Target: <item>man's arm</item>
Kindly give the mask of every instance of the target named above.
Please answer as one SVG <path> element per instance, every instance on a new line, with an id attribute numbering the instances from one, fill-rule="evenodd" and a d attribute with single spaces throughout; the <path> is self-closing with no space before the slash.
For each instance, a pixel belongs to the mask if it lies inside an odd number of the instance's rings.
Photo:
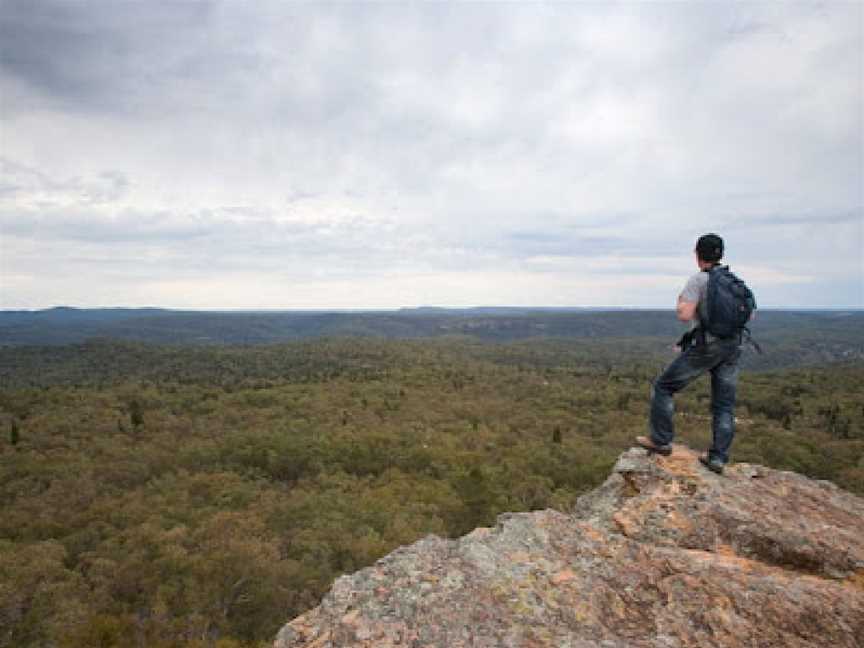
<path id="1" fill-rule="evenodd" d="M 696 317 L 698 302 L 691 302 L 684 299 L 683 295 L 678 298 L 676 313 L 678 319 L 683 322 L 688 322 L 692 320 Z"/>
<path id="2" fill-rule="evenodd" d="M 707 277 L 706 273 L 700 272 L 690 277 L 680 294 L 677 301 L 676 314 L 678 319 L 683 322 L 690 322 L 698 317 L 698 305 L 705 288 Z"/>

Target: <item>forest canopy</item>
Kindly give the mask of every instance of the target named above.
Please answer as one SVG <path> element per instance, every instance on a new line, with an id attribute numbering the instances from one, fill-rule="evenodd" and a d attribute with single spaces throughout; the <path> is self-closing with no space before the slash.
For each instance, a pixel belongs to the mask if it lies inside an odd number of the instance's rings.
<path id="1" fill-rule="evenodd" d="M 281 623 L 315 605 L 337 575 L 359 569 L 397 547 L 432 533 L 450 537 L 493 524 L 498 513 L 546 508 L 570 510 L 578 496 L 605 480 L 616 457 L 644 430 L 650 381 L 672 354 L 666 346 L 635 339 L 529 340 L 502 344 L 453 337 L 417 340 L 326 338 L 278 345 L 190 347 L 101 340 L 73 346 L 0 348 L 0 502 L 0 646 L 268 646 Z M 742 373 L 733 459 L 796 471 L 864 494 L 864 366 L 860 362 Z M 678 440 L 695 448 L 706 447 L 710 434 L 708 383 L 704 379 L 677 397 Z"/>

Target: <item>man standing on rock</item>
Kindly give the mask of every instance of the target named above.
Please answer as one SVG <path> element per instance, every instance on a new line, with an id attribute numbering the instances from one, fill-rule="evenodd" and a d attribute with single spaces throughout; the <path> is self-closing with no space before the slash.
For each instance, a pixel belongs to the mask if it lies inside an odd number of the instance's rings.
<path id="1" fill-rule="evenodd" d="M 718 264 L 724 253 L 724 242 L 717 234 L 706 234 L 698 239 L 695 250 L 696 260 L 699 271 L 688 280 L 677 301 L 677 316 L 680 321 L 694 323 L 691 331 L 684 335 L 679 343 L 681 353 L 653 383 L 649 423 L 650 437 L 636 436 L 637 444 L 659 454 L 669 455 L 674 434 L 674 394 L 706 372 L 711 372 L 711 397 L 713 442 L 706 455 L 700 456 L 700 462 L 715 473 L 722 474 L 725 465 L 729 460 L 729 451 L 734 435 L 734 411 L 742 336 L 740 329 L 730 337 L 719 337 L 709 333 L 708 286 L 712 270 L 720 272 L 726 269 Z"/>

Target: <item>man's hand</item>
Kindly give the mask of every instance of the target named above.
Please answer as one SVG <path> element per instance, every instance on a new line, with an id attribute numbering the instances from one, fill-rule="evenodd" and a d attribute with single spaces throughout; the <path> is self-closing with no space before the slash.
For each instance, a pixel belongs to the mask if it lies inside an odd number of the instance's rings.
<path id="1" fill-rule="evenodd" d="M 673 348 L 681 352 L 686 351 L 694 342 L 694 331 L 691 330 L 683 334 Z"/>
<path id="2" fill-rule="evenodd" d="M 677 303 L 676 314 L 678 319 L 683 322 L 689 322 L 695 318 L 698 304 L 693 302 L 684 301 L 680 296 Z"/>

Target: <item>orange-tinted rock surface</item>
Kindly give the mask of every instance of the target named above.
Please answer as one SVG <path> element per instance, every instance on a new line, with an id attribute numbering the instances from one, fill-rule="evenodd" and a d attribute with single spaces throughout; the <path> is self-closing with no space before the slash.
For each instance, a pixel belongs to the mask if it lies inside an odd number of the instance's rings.
<path id="1" fill-rule="evenodd" d="M 572 515 L 549 510 L 500 516 L 495 529 L 479 529 L 457 540 L 446 540 L 431 536 L 391 553 L 371 567 L 338 579 L 320 606 L 289 623 L 279 632 L 275 648 L 376 647 L 518 647 L 593 648 L 723 646 L 770 647 L 864 647 L 864 501 L 830 484 L 754 465 L 736 464 L 719 477 L 701 467 L 692 451 L 677 445 L 670 457 L 649 456 L 637 448 L 622 454 L 606 483 L 580 499 Z"/>

